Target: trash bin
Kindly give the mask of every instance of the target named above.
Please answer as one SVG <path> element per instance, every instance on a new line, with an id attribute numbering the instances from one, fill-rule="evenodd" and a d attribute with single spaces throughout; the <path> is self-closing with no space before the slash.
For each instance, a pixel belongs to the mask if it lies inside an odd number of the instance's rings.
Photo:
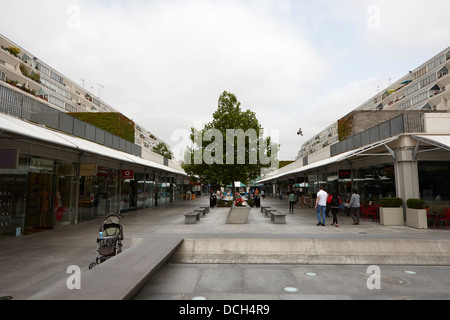
<path id="1" fill-rule="evenodd" d="M 215 205 L 214 201 L 214 197 L 212 194 L 210 197 L 210 206 L 212 209 Z"/>

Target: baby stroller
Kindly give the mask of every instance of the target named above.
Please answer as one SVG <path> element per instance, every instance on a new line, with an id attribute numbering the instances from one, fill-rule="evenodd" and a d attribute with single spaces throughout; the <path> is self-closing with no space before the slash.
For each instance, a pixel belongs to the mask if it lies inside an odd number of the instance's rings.
<path id="1" fill-rule="evenodd" d="M 96 260 L 89 265 L 89 270 L 96 266 L 110 258 L 121 252 L 123 236 L 122 218 L 118 215 L 107 215 L 102 222 L 101 226 L 99 230 L 99 238 L 97 238 L 97 255 Z"/>

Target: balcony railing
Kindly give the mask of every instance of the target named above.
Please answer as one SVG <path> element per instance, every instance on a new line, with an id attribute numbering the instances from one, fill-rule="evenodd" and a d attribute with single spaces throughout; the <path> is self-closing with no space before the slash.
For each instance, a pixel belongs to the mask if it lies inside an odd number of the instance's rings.
<path id="1" fill-rule="evenodd" d="M 331 146 L 331 156 L 333 156 L 349 151 L 398 135 L 404 133 L 425 133 L 425 120 L 423 112 L 412 112 L 410 113 L 405 113 L 389 120 L 365 131 L 355 135 L 347 139 L 337 143 Z"/>
<path id="2" fill-rule="evenodd" d="M 39 101 L 39 98 L 34 98 L 15 90 L 7 85 L 0 83 L 0 113 L 8 114 L 19 118 L 41 124 L 54 129 L 79 137 L 101 144 L 114 149 L 138 156 L 142 156 L 142 148 L 134 143 L 123 139 L 71 116 L 66 113 L 59 111 Z"/>

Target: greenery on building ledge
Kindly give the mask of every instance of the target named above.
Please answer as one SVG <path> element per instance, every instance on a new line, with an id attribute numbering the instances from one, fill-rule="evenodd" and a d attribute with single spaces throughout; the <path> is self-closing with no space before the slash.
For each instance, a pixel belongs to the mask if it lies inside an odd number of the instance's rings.
<path id="1" fill-rule="evenodd" d="M 112 134 L 122 138 L 133 143 L 135 142 L 135 123 L 131 120 L 125 116 L 119 113 L 105 113 L 83 112 L 78 113 L 70 113 L 68 114 L 78 119 L 88 123 L 94 126 L 104 130 Z"/>

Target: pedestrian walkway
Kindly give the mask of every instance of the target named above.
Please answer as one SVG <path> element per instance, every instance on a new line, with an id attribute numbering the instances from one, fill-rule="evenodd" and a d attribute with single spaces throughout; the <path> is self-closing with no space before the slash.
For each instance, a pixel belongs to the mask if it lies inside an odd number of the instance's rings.
<path id="1" fill-rule="evenodd" d="M 285 263 L 288 255 L 294 256 L 303 250 L 304 257 L 311 253 L 320 264 L 320 256 L 333 256 L 328 254 L 340 241 L 344 244 L 333 258 L 353 255 L 357 257 L 354 250 L 364 253 L 375 251 L 378 258 L 387 253 L 392 259 L 399 253 L 408 261 L 413 261 L 418 257 L 433 264 L 447 264 L 450 258 L 450 232 L 444 229 L 436 230 L 420 230 L 407 227 L 385 227 L 376 222 L 367 221 L 357 226 L 352 225 L 350 217 L 339 217 L 339 228 L 330 225 L 331 219 L 323 226 L 316 226 L 317 220 L 314 210 L 295 208 L 293 215 L 288 213 L 288 203 L 273 199 L 264 199 L 261 205 L 271 207 L 287 213 L 286 225 L 275 224 L 263 215 L 258 208 L 253 208 L 245 225 L 226 225 L 227 208 L 214 208 L 203 218 L 194 225 L 185 225 L 184 214 L 197 208 L 210 205 L 207 197 L 200 197 L 195 200 L 175 203 L 164 207 L 153 208 L 125 213 L 123 221 L 124 231 L 123 252 L 138 245 L 144 245 L 162 237 L 176 237 L 184 239 L 180 248 L 172 258 L 184 263 L 189 259 L 209 259 L 215 255 L 215 263 L 230 263 L 228 258 L 234 259 L 234 263 L 258 263 L 258 260 L 246 261 L 252 253 L 255 259 L 271 259 L 272 263 Z M 82 274 L 89 272 L 88 266 L 96 257 L 96 240 L 101 220 L 57 228 L 53 230 L 22 237 L 0 240 L 0 258 L 3 262 L 0 266 L 0 296 L 11 296 L 15 299 L 32 299 L 58 282 L 66 281 L 69 276 L 66 269 L 72 265 L 80 266 Z M 291 251 L 280 252 L 280 247 L 269 247 L 270 243 L 280 246 L 291 242 Z M 189 247 L 196 241 L 199 246 L 194 246 L 194 252 Z M 315 252 L 306 252 L 312 244 Z M 386 260 L 378 262 L 388 264 L 396 262 Z M 297 262 L 294 263 L 306 264 L 312 261 Z M 123 265 L 124 269 L 129 270 L 130 266 Z M 355 260 L 355 265 L 363 262 Z M 114 263 L 114 258 L 107 263 Z M 197 257 L 191 253 L 198 253 Z"/>

